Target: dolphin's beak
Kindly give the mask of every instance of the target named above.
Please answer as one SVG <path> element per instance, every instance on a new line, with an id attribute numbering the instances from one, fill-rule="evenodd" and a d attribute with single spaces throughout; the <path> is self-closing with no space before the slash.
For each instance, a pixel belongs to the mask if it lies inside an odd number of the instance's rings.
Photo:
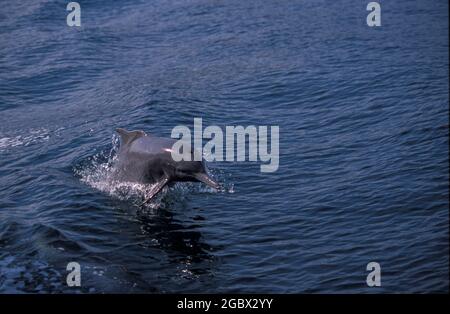
<path id="1" fill-rule="evenodd" d="M 220 187 L 219 183 L 218 183 L 205 173 L 197 173 L 193 176 L 199 181 L 202 182 L 211 187 L 219 191 Z"/>

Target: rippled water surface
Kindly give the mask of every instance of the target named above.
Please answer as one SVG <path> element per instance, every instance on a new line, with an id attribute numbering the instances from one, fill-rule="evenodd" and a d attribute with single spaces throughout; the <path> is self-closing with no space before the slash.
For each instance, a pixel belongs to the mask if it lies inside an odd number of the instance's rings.
<path id="1" fill-rule="evenodd" d="M 448 114 L 448 1 L 382 1 L 382 27 L 370 28 L 366 25 L 366 2 L 356 1 L 157 1 L 81 1 L 82 27 L 73 28 L 66 26 L 66 1 L 3 1 L 0 6 L 0 292 L 447 292 L 449 271 Z M 278 125 L 280 129 L 280 169 L 273 173 L 261 173 L 258 162 L 210 163 L 213 174 L 227 187 L 224 192 L 215 192 L 198 184 L 179 184 L 161 194 L 149 207 L 138 206 L 140 186 L 114 186 L 105 179 L 118 148 L 114 128 L 140 129 L 167 138 L 175 125 L 192 126 L 194 117 L 202 117 L 204 125 Z M 374 260 L 382 265 L 382 287 L 369 289 L 366 284 L 366 265 Z M 81 288 L 66 287 L 66 265 L 75 260 L 82 268 Z"/>

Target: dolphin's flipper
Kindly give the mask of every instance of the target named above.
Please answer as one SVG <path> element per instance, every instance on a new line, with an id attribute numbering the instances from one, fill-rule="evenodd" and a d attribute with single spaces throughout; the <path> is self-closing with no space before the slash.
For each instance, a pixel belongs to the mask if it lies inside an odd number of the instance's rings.
<path id="1" fill-rule="evenodd" d="M 138 130 L 136 131 L 128 131 L 122 128 L 117 128 L 116 131 L 120 136 L 122 144 L 125 145 L 130 144 L 135 140 L 143 136 L 146 136 L 146 133 L 143 131 Z"/>
<path id="2" fill-rule="evenodd" d="M 162 179 L 152 186 L 151 190 L 147 193 L 146 198 L 146 200 L 140 205 L 143 205 L 149 202 L 157 193 L 161 191 L 164 186 L 169 182 L 169 178 L 166 176 L 165 175 Z"/>
<path id="3" fill-rule="evenodd" d="M 194 175 L 197 180 L 204 183 L 209 186 L 217 190 L 221 189 L 220 188 L 220 184 L 218 183 L 207 174 L 205 173 L 197 173 Z"/>

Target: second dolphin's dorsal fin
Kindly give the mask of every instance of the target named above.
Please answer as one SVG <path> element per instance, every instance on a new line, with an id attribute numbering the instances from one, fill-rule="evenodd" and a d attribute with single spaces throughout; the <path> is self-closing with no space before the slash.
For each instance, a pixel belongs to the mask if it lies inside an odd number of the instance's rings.
<path id="1" fill-rule="evenodd" d="M 131 143 L 135 140 L 143 136 L 147 136 L 145 132 L 140 130 L 132 131 L 128 131 L 122 128 L 117 128 L 116 131 L 120 136 L 121 141 L 122 145 L 126 145 Z"/>

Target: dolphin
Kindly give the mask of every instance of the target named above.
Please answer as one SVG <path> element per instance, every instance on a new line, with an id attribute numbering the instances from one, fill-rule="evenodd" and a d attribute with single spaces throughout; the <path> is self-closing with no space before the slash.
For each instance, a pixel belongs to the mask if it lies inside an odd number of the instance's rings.
<path id="1" fill-rule="evenodd" d="M 171 153 L 172 147 L 176 140 L 169 138 L 163 138 L 150 135 L 141 130 L 133 131 L 128 131 L 122 128 L 117 128 L 116 131 L 120 137 L 120 145 L 117 158 L 114 166 L 113 175 L 114 180 L 147 184 L 153 185 L 144 204 L 154 197 L 165 185 L 171 185 L 176 182 L 201 182 L 217 190 L 221 187 L 217 182 L 208 175 L 204 161 L 186 161 L 182 160 L 177 162 L 173 160 Z"/>

